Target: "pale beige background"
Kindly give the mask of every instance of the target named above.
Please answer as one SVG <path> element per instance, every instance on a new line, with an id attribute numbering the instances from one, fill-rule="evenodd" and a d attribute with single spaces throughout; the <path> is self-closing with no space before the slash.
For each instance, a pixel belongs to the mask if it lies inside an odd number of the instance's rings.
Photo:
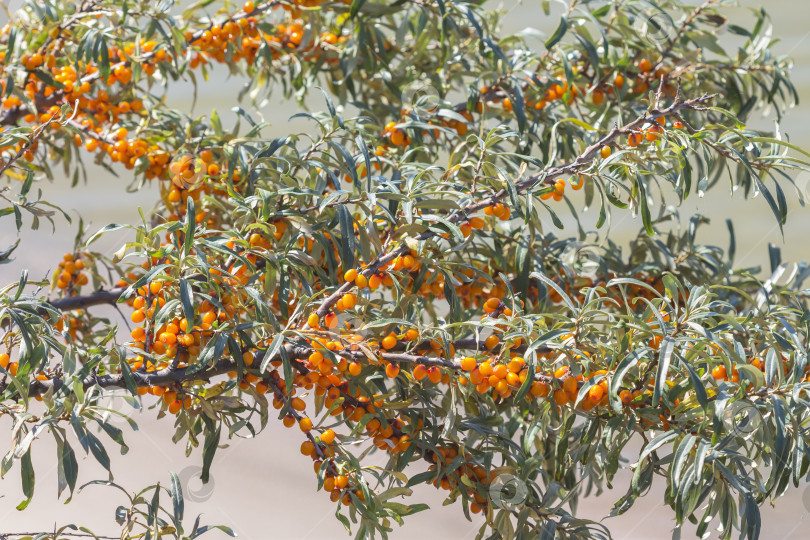
<path id="1" fill-rule="evenodd" d="M 341 525 L 332 515 L 336 509 L 323 492 L 316 492 L 310 461 L 298 453 L 301 435 L 273 421 L 257 440 L 233 439 L 216 456 L 213 469 L 214 490 L 208 499 L 207 489 L 192 481 L 187 487 L 202 502 L 187 501 L 187 514 L 204 513 L 204 523 L 230 524 L 242 538 L 314 539 L 347 537 Z M 13 509 L 22 498 L 17 467 L 0 484 L 0 533 L 42 531 L 59 524 L 75 522 L 89 526 L 99 534 L 114 534 L 113 511 L 124 500 L 113 489 L 93 487 L 79 494 L 68 506 L 56 501 L 56 473 L 54 443 L 47 435 L 35 444 L 34 455 L 37 474 L 37 492 L 29 509 L 22 513 Z M 730 200 L 728 192 L 719 188 L 701 200 L 694 196 L 680 209 L 684 217 L 698 211 L 710 214 L 713 222 L 701 235 L 704 242 L 728 245 L 724 217 L 735 218 L 739 265 L 767 264 L 767 242 L 781 246 L 786 260 L 808 259 L 807 238 L 810 210 L 798 206 L 794 192 L 786 188 L 792 211 L 783 239 L 764 200 L 744 201 L 739 194 Z M 199 450 L 186 459 L 183 446 L 171 444 L 172 420 L 154 421 L 154 410 L 135 416 L 140 425 L 140 432 L 125 432 L 131 451 L 125 458 L 114 453 L 110 445 L 116 481 L 135 490 L 149 482 L 166 481 L 169 470 L 180 471 L 200 463 Z M 48 199 L 75 213 L 84 214 L 91 232 L 110 222 L 137 222 L 137 206 L 150 207 L 155 199 L 154 185 L 135 195 L 125 193 L 126 170 L 117 178 L 94 168 L 88 185 L 71 190 L 65 178 L 44 186 Z M 810 18 L 804 0 L 773 0 L 765 4 L 773 16 L 776 35 L 784 38 L 775 51 L 795 57 L 794 79 L 804 102 L 788 113 L 783 129 L 800 145 L 810 148 L 810 62 L 808 33 Z M 442 508 L 443 495 L 429 487 L 417 488 L 411 502 L 428 502 L 433 509 L 407 519 L 404 528 L 395 527 L 392 539 L 422 538 L 473 539 L 481 521 L 466 522 L 457 504 Z M 22 268 L 29 268 L 32 279 L 44 277 L 72 241 L 76 227 L 59 220 L 54 235 L 46 225 L 39 232 L 24 232 L 24 245 L 13 263 L 0 267 L 0 284 L 15 280 Z M 649 495 L 624 516 L 604 520 L 618 539 L 661 539 L 671 537 L 672 512 L 662 504 L 663 482 L 657 481 Z M 763 508 L 764 538 L 806 538 L 810 512 L 810 495 L 804 486 L 778 501 L 777 508 Z M 201 85 L 196 114 L 207 114 L 212 107 L 230 103 L 240 86 L 240 81 L 221 77 Z M 556 17 L 545 18 L 534 2 L 520 4 L 507 0 L 503 4 L 511 9 L 506 22 L 511 31 L 531 25 L 548 32 L 556 25 Z M 581 516 L 600 519 L 609 514 L 610 506 L 625 491 L 627 475 L 622 476 L 613 492 L 581 502 Z M 273 124 L 273 134 L 287 133 L 290 128 L 286 120 L 294 107 L 276 102 L 261 111 Z M 618 211 L 612 229 L 617 239 L 626 238 L 640 229 L 640 221 Z M 92 458 L 81 457 L 80 483 L 104 476 Z M 192 91 L 187 85 L 172 89 L 170 104 L 187 109 Z M 11 220 L 5 218 L 0 229 L 0 248 L 17 238 Z M 101 245 L 110 254 L 122 235 L 105 240 Z M 763 2 L 744 0 L 743 6 L 758 6 Z M 9 428 L 6 419 L 1 419 L 0 433 Z M 693 528 L 687 527 L 683 538 L 691 537 Z M 226 122 L 234 117 L 222 110 Z M 207 538 L 219 538 L 225 535 L 211 533 Z"/>

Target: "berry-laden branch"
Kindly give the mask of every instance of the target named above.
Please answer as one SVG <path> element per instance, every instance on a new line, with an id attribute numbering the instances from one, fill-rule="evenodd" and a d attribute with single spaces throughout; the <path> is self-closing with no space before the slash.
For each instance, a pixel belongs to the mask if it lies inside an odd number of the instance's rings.
<path id="1" fill-rule="evenodd" d="M 168 367 L 163 369 L 154 371 L 136 370 L 131 372 L 132 382 L 136 387 L 146 387 L 180 385 L 185 382 L 196 380 L 209 380 L 214 377 L 236 370 L 238 366 L 235 360 L 228 358 L 222 358 L 212 366 L 200 370 L 197 366 L 181 368 Z M 127 388 L 127 382 L 124 373 L 103 375 L 92 375 L 84 379 L 83 386 L 85 390 L 96 385 L 102 388 Z M 38 380 L 32 383 L 29 389 L 29 394 L 33 397 L 43 395 L 51 389 L 56 392 L 63 386 L 64 382 L 60 377 L 47 380 Z M 305 358 L 311 354 L 312 350 L 298 346 L 287 344 L 283 347 L 288 358 L 295 359 Z M 273 358 L 280 360 L 282 352 L 278 352 Z"/>
<path id="2" fill-rule="evenodd" d="M 553 184 L 555 179 L 564 175 L 576 173 L 592 163 L 599 153 L 603 158 L 609 156 L 610 145 L 619 137 L 636 131 L 645 124 L 660 118 L 675 114 L 683 110 L 704 110 L 704 105 L 717 96 L 717 94 L 705 94 L 699 97 L 680 102 L 677 96 L 670 106 L 662 109 L 654 108 L 621 127 L 616 127 L 603 137 L 586 148 L 577 158 L 566 164 L 548 168 L 517 183 L 515 187 L 518 193 L 523 193 L 541 181 L 548 184 Z M 494 205 L 507 197 L 508 191 L 504 188 L 483 200 L 459 209 L 446 219 L 453 223 L 466 219 L 472 213 Z M 357 273 L 368 278 L 381 267 L 391 262 L 398 257 L 406 254 L 410 250 L 404 241 L 400 246 L 384 254 L 378 256 Z M 325 316 L 338 301 L 356 285 L 352 282 L 347 281 L 321 302 L 315 312 L 320 319 Z M 417 239 L 423 240 L 436 235 L 431 231 L 423 231 Z"/>
<path id="3" fill-rule="evenodd" d="M 547 184 L 553 184 L 555 179 L 561 176 L 578 173 L 582 169 L 591 164 L 598 154 L 602 157 L 606 157 L 610 155 L 609 151 L 612 144 L 621 136 L 636 132 L 645 124 L 675 114 L 682 110 L 706 110 L 703 106 L 711 100 L 717 97 L 717 94 L 706 94 L 702 96 L 681 102 L 677 97 L 669 107 L 662 109 L 654 108 L 625 125 L 621 127 L 615 127 L 605 136 L 586 148 L 576 159 L 564 165 L 548 168 L 517 183 L 515 187 L 519 193 L 526 191 L 541 181 Z M 461 209 L 447 219 L 457 221 L 464 218 L 469 214 L 495 204 L 506 198 L 509 193 L 505 188 L 484 200 Z"/>

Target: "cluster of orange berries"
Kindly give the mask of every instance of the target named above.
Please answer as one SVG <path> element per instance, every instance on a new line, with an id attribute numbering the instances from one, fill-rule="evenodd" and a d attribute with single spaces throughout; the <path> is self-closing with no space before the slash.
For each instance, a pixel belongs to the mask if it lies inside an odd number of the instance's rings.
<path id="1" fill-rule="evenodd" d="M 502 221 L 508 221 L 511 217 L 511 212 L 508 206 L 501 203 L 497 203 L 495 204 L 484 208 L 484 214 L 488 216 L 492 216 L 496 217 Z"/>
<path id="2" fill-rule="evenodd" d="M 243 59 L 249 64 L 253 64 L 262 43 L 270 43 L 272 59 L 278 58 L 288 50 L 301 50 L 310 51 L 315 49 L 315 43 L 302 47 L 305 30 L 304 25 L 299 21 L 287 25 L 283 24 L 276 25 L 272 33 L 260 32 L 256 17 L 232 18 L 220 24 L 215 24 L 198 35 L 187 31 L 185 36 L 188 43 L 193 45 L 199 51 L 191 59 L 191 67 L 195 68 L 207 62 L 209 58 L 221 63 L 225 62 L 229 44 L 236 43 L 240 45 L 232 54 L 231 60 L 238 61 Z M 327 32 L 320 34 L 319 44 L 321 49 L 345 42 L 349 37 Z M 255 7 L 249 10 L 244 9 L 244 13 L 249 15 L 255 12 Z M 301 14 L 295 11 L 292 16 L 297 17 Z M 285 10 L 291 6 L 284 5 Z"/>
<path id="3" fill-rule="evenodd" d="M 728 381 L 739 384 L 740 380 L 739 371 L 737 366 L 732 366 L 732 371 L 730 375 L 725 365 L 721 364 L 714 367 L 711 372 L 713 378 L 718 381 Z M 751 358 L 750 364 L 762 372 L 765 373 L 765 361 L 758 357 Z M 782 369 L 786 374 L 791 370 L 787 359 L 783 355 L 782 360 Z M 810 372 L 810 366 L 805 366 L 804 371 L 806 373 Z M 806 375 L 803 379 L 804 382 L 810 380 L 810 375 Z M 714 349 L 719 352 L 719 347 Z M 749 390 L 752 385 L 749 382 Z"/>
<path id="4" fill-rule="evenodd" d="M 18 362 L 11 362 L 10 355 L 6 353 L 0 353 L 0 368 L 9 373 L 13 376 L 16 376 L 18 369 Z"/>
<path id="5" fill-rule="evenodd" d="M 470 357 L 463 358 L 460 362 L 460 367 L 468 374 L 461 377 L 459 382 L 462 386 L 473 385 L 479 394 L 486 394 L 491 388 L 494 394 L 498 395 L 503 399 L 509 398 L 514 391 L 521 386 L 529 375 L 529 371 L 526 366 L 523 358 L 516 356 L 506 363 L 500 363 L 494 357 L 478 364 L 474 358 Z M 535 381 L 531 383 L 530 391 L 533 396 L 540 398 L 548 395 L 548 385 L 540 381 Z"/>
<path id="6" fill-rule="evenodd" d="M 86 329 L 82 317 L 84 313 L 83 310 L 76 310 L 71 312 L 65 313 L 58 319 L 54 327 L 58 332 L 63 332 L 67 326 L 67 333 L 74 342 L 77 338 L 78 331 L 83 331 Z"/>
<path id="7" fill-rule="evenodd" d="M 365 500 L 365 493 L 360 489 L 354 476 L 345 474 L 335 474 L 327 470 L 324 476 L 323 489 L 330 493 L 330 501 L 335 502 L 340 501 L 344 506 L 348 506 L 352 504 L 352 494 L 361 501 Z M 316 467 L 321 467 L 316 461 Z"/>
<path id="8" fill-rule="evenodd" d="M 554 201 L 559 201 L 563 199 L 566 186 L 565 180 L 559 177 L 554 184 L 554 190 L 540 196 L 542 200 L 547 200 L 552 197 Z M 584 175 L 579 175 L 574 181 L 573 177 L 570 182 L 571 188 L 576 191 L 581 189 L 584 185 L 585 179 Z"/>
<path id="9" fill-rule="evenodd" d="M 475 464 L 471 454 L 467 453 L 463 456 L 465 461 L 451 472 L 438 475 L 432 482 L 433 486 L 448 491 L 459 490 L 464 492 L 470 499 L 470 511 L 474 513 L 480 513 L 486 509 L 488 502 L 481 492 L 486 491 L 487 487 L 497 475 L 493 471 L 487 472 L 482 466 Z M 428 468 L 429 471 L 438 471 L 445 468 L 455 461 L 460 454 L 458 445 L 454 444 L 446 447 L 440 447 L 429 454 L 429 458 L 432 463 Z"/>
<path id="10" fill-rule="evenodd" d="M 147 348 L 147 339 L 152 338 L 148 346 L 151 352 L 160 355 L 165 355 L 170 358 L 175 358 L 180 350 L 188 354 L 180 356 L 177 367 L 186 367 L 190 358 L 199 354 L 202 336 L 211 328 L 211 323 L 216 314 L 212 311 L 203 312 L 202 324 L 195 328 L 189 329 L 187 318 L 180 319 L 176 318 L 153 329 L 140 326 L 135 327 L 131 333 L 135 348 Z M 133 320 L 140 319 L 143 315 L 142 309 L 146 304 L 146 299 L 140 296 L 135 298 L 134 303 L 136 310 L 133 314 Z M 160 305 L 160 298 L 155 298 L 150 309 Z"/>
<path id="11" fill-rule="evenodd" d="M 173 415 L 177 415 L 182 411 L 191 411 L 194 405 L 194 400 L 191 395 L 184 392 L 182 387 L 166 386 L 140 386 L 137 391 L 139 395 L 143 396 L 149 394 L 157 397 L 161 399 L 163 408 Z M 169 364 L 160 363 L 156 365 L 148 361 L 144 361 L 142 357 L 132 362 L 132 369 L 138 369 L 145 364 L 145 371 L 155 371 L 158 369 L 164 369 Z"/>
<path id="12" fill-rule="evenodd" d="M 107 86 L 112 86 L 116 83 L 120 83 L 123 87 L 131 82 L 133 73 L 129 63 L 133 61 L 136 50 L 135 43 L 127 43 L 122 47 L 113 45 L 110 49 L 110 61 L 115 63 L 112 67 L 111 72 L 106 81 Z M 141 38 L 139 45 L 142 55 L 149 56 L 138 60 L 145 74 L 152 76 L 156 70 L 156 63 L 171 63 L 173 58 L 165 48 L 157 48 L 157 43 L 153 41 L 146 41 Z M 88 74 L 94 73 L 98 69 L 90 65 L 88 69 Z"/>
<path id="13" fill-rule="evenodd" d="M 670 68 L 663 66 L 653 71 L 654 66 L 651 60 L 645 58 L 640 60 L 637 64 L 636 79 L 631 88 L 630 92 L 634 94 L 641 94 L 648 91 L 651 84 L 656 86 L 663 76 L 665 82 L 663 88 L 663 93 L 669 97 L 674 97 L 676 89 L 672 83 L 667 81 L 669 74 Z M 613 94 L 622 90 L 627 83 L 625 74 L 616 74 L 611 84 L 605 83 L 592 88 L 591 97 L 593 104 L 598 105 L 602 105 L 607 94 Z"/>
<path id="14" fill-rule="evenodd" d="M 166 218 L 170 220 L 182 219 L 188 211 L 187 202 L 190 197 L 194 201 L 199 201 L 202 194 L 226 193 L 228 188 L 226 182 L 228 171 L 227 166 L 221 166 L 214 152 L 210 148 L 201 151 L 198 157 L 185 154 L 176 158 L 168 165 L 169 181 L 161 185 L 161 194 L 166 206 L 173 210 Z M 208 211 L 200 206 L 195 206 L 195 221 L 199 224 L 205 222 L 210 228 L 220 224 L 210 215 Z M 231 175 L 233 187 L 238 190 L 243 186 L 242 176 L 237 170 Z M 262 242 L 261 248 L 270 249 L 270 243 Z M 166 241 L 170 241 L 171 234 L 167 232 Z M 257 246 L 254 239 L 251 244 L 252 248 Z M 233 240 L 228 244 L 233 249 Z"/>
<path id="15" fill-rule="evenodd" d="M 631 132 L 628 136 L 627 143 L 629 147 L 634 148 L 641 144 L 644 140 L 651 142 L 656 141 L 661 133 L 663 132 L 666 121 L 665 117 L 658 117 L 655 122 L 644 128 L 638 131 Z"/>
<path id="16" fill-rule="evenodd" d="M 354 283 L 358 289 L 363 289 L 367 288 L 373 291 L 383 285 L 389 287 L 394 285 L 393 278 L 387 271 L 391 266 L 395 270 L 404 270 L 411 272 L 417 271 L 421 266 L 421 261 L 415 257 L 415 252 L 412 251 L 410 255 L 400 257 L 379 267 L 375 273 L 368 277 L 354 269 L 350 269 L 345 272 L 343 276 L 345 282 Z M 350 302 L 352 297 L 348 297 L 348 303 L 352 306 L 356 303 L 356 297 L 354 303 Z M 343 305 L 349 308 L 345 300 Z M 344 301 L 347 297 L 344 295 Z"/>
<path id="17" fill-rule="evenodd" d="M 458 112 L 467 122 L 452 118 L 442 118 L 441 121 L 442 125 L 451 129 L 455 130 L 458 135 L 463 137 L 468 132 L 469 125 L 473 120 L 473 116 L 468 110 L 465 109 Z M 438 138 L 438 133 L 434 131 L 434 135 Z"/>
<path id="18" fill-rule="evenodd" d="M 300 371 L 294 375 L 292 392 L 289 396 L 286 392 L 284 381 L 275 369 L 268 375 L 274 382 L 273 387 L 275 394 L 272 402 L 273 408 L 280 409 L 288 402 L 290 409 L 282 421 L 287 428 L 296 426 L 309 437 L 301 445 L 301 453 L 313 459 L 315 472 L 320 473 L 324 459 L 329 460 L 324 473 L 324 489 L 329 492 L 333 502 L 341 501 L 346 505 L 351 504 L 353 495 L 363 501 L 364 495 L 350 475 L 340 472 L 340 463 L 330 458 L 336 455 L 334 446 L 337 436 L 332 428 L 323 429 L 318 437 L 312 436 L 313 426 L 312 420 L 303 414 L 307 403 L 296 395 L 298 387 L 310 390 L 314 388 L 316 395 L 325 396 L 325 405 L 330 411 L 331 416 L 343 416 L 346 422 L 355 423 L 364 421 L 367 415 L 375 414 L 384 401 L 378 396 L 371 398 L 361 395 L 358 389 L 351 390 L 345 378 L 347 373 L 353 376 L 358 376 L 363 368 L 358 362 L 349 362 L 343 357 L 335 364 L 321 352 L 320 347 L 335 351 L 343 347 L 340 343 L 333 341 L 325 343 L 314 339 L 315 350 L 297 366 Z M 375 446 L 390 453 L 404 452 L 411 445 L 411 436 L 403 432 L 408 426 L 408 420 L 376 416 L 365 421 L 365 430 Z M 271 365 L 278 368 L 282 362 L 274 360 Z M 420 429 L 423 423 L 420 419 L 415 428 Z"/>
<path id="19" fill-rule="evenodd" d="M 81 255 L 75 255 L 71 253 L 67 253 L 63 256 L 63 260 L 59 262 L 58 267 L 54 274 L 55 286 L 61 290 L 67 290 L 70 294 L 75 295 L 80 287 L 87 284 L 89 280 L 86 273 L 82 272 L 85 268 L 85 262 Z"/>
<path id="20" fill-rule="evenodd" d="M 161 177 L 164 173 L 169 159 L 168 154 L 160 150 L 158 146 L 141 139 L 127 139 L 128 129 L 122 126 L 115 129 L 108 138 L 104 136 L 101 127 L 93 128 L 94 122 L 88 118 L 80 122 L 89 134 L 84 145 L 87 151 L 104 153 L 114 162 L 120 162 L 128 169 L 134 169 L 138 164 L 139 159 L 148 155 L 148 165 L 144 174 L 149 178 Z M 74 134 L 74 141 L 77 146 L 82 146 L 83 140 L 79 134 Z"/>
<path id="21" fill-rule="evenodd" d="M 123 162 L 128 169 L 136 167 L 137 160 L 145 155 L 150 159 L 144 171 L 146 178 L 160 177 L 165 173 L 169 158 L 158 146 L 143 140 L 125 140 L 117 132 L 125 129 L 119 122 L 119 116 L 127 114 L 140 114 L 143 110 L 143 102 L 139 99 L 126 99 L 127 89 L 133 79 L 132 63 L 137 62 L 141 70 L 148 76 L 154 75 L 157 63 L 172 62 L 172 56 L 156 42 L 142 39 L 138 43 L 110 44 L 108 52 L 111 69 L 107 79 L 102 78 L 99 67 L 90 62 L 72 63 L 58 51 L 60 28 L 54 28 L 54 39 L 48 41 L 41 50 L 23 55 L 20 60 L 29 72 L 24 87 L 24 92 L 30 100 L 46 105 L 38 111 L 22 115 L 28 123 L 44 123 L 60 111 L 59 103 L 77 104 L 76 122 L 80 122 L 87 135 L 86 143 L 78 133 L 74 137 L 77 146 L 84 145 L 90 152 L 105 151 L 113 160 Z M 269 43 L 278 42 L 281 48 L 297 48 L 305 32 L 301 23 L 277 26 L 275 34 L 261 34 L 255 17 L 237 15 L 198 33 L 185 32 L 188 45 L 201 51 L 191 59 L 191 67 L 196 69 L 209 56 L 219 61 L 225 61 L 225 52 L 229 43 L 238 42 L 243 35 L 241 51 L 238 47 L 234 60 L 245 58 L 252 63 L 263 39 Z M 99 90 L 96 96 L 90 96 L 97 81 L 103 81 L 110 88 L 119 83 L 122 89 L 113 97 L 106 90 Z M 346 41 L 348 37 L 326 32 L 320 37 L 323 45 L 332 45 Z M 8 109 L 26 106 L 19 96 L 12 93 L 3 99 L 3 106 Z M 25 152 L 24 159 L 32 162 L 37 149 L 35 145 Z M 242 8 L 247 16 L 256 9 Z M 40 70 L 49 70 L 48 77 L 42 76 Z M 54 123 L 52 129 L 60 129 L 61 125 Z M 309 0 L 298 5 L 315 4 Z M 6 82 L 2 81 L 4 96 Z M 23 143 L 19 143 L 15 151 L 19 150 Z M 0 59 L 5 62 L 5 51 Z M 52 79 L 59 84 L 53 87 Z"/>
<path id="22" fill-rule="evenodd" d="M 389 146 L 400 146 L 404 148 L 410 145 L 413 141 L 404 129 L 398 128 L 396 122 L 391 121 L 386 124 L 381 135 L 384 139 L 384 143 L 376 149 L 375 154 L 380 157 L 385 155 Z M 466 120 L 460 120 L 453 118 L 441 117 L 438 124 L 433 119 L 426 122 L 430 125 L 439 125 L 455 130 L 459 136 L 465 136 L 468 130 L 469 123 L 473 121 L 473 116 L 468 110 L 463 110 L 458 113 Z M 438 139 L 441 133 L 439 129 L 433 128 L 433 136 Z M 408 111 L 404 110 L 402 116 L 404 120 L 408 115 Z M 363 172 L 358 174 L 365 174 L 365 170 L 363 166 Z"/>
<path id="23" fill-rule="evenodd" d="M 384 129 L 383 134 L 391 144 L 395 146 L 401 146 L 406 147 L 412 142 L 411 139 L 404 130 L 396 128 L 397 123 L 392 121 L 387 124 Z"/>
<path id="24" fill-rule="evenodd" d="M 375 273 L 368 277 L 354 269 L 350 269 L 345 272 L 343 277 L 346 282 L 354 283 L 357 288 L 361 290 L 367 288 L 372 291 L 381 286 L 391 287 L 394 283 L 393 278 L 387 270 L 404 271 L 412 275 L 421 271 L 422 263 L 415 251 L 411 250 L 407 254 L 398 256 L 378 269 Z M 474 279 L 474 270 L 466 267 L 462 272 L 471 281 L 454 286 L 458 297 L 466 306 L 474 305 L 477 298 L 484 298 L 487 287 L 490 295 L 496 296 L 504 294 L 503 288 L 493 286 L 482 277 Z M 423 296 L 433 295 L 438 298 L 444 297 L 445 277 L 442 272 L 430 270 L 426 275 L 417 293 Z M 341 311 L 352 308 L 357 304 L 358 298 L 356 293 L 350 292 L 343 296 L 336 305 L 336 310 Z M 474 217 L 462 225 L 462 231 L 465 235 L 473 229 L 483 228 L 484 224 L 482 218 Z M 325 327 L 332 329 L 338 324 L 330 317 Z M 312 322 L 320 323 L 318 316 L 312 313 Z M 313 328 L 320 327 L 309 324 Z"/>

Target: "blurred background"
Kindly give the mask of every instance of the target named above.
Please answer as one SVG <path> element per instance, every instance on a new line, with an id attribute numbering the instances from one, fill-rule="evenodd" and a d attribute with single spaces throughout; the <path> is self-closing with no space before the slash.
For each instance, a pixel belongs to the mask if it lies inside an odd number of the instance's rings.
<path id="1" fill-rule="evenodd" d="M 204 524 L 226 524 L 242 538 L 312 539 L 348 537 L 346 531 L 334 517 L 335 507 L 326 493 L 315 491 L 316 479 L 309 460 L 298 453 L 301 435 L 273 420 L 255 441 L 237 438 L 227 440 L 214 459 L 211 482 L 204 487 L 198 480 L 201 452 L 195 448 L 187 459 L 184 444 L 172 444 L 173 420 L 169 417 L 157 422 L 147 400 L 145 412 L 132 415 L 140 426 L 137 433 L 122 424 L 130 451 L 125 458 L 109 447 L 116 482 L 133 491 L 153 482 L 168 482 L 168 471 L 176 471 L 185 483 L 187 516 L 202 513 Z M 726 247 L 729 239 L 724 220 L 733 217 L 737 236 L 737 267 L 769 266 L 767 246 L 770 242 L 782 248 L 783 260 L 808 260 L 807 233 L 810 228 L 810 208 L 800 207 L 795 190 L 784 185 L 791 210 L 783 236 L 764 199 L 746 200 L 720 184 L 701 199 L 693 194 L 680 209 L 684 224 L 693 213 L 703 212 L 711 217 L 711 225 L 700 230 L 699 241 Z M 54 441 L 46 435 L 34 445 L 34 462 L 37 478 L 36 493 L 30 507 L 22 513 L 13 508 L 23 499 L 17 466 L 0 483 L 0 534 L 45 531 L 68 522 L 86 526 L 98 534 L 117 534 L 113 519 L 116 506 L 127 501 L 113 488 L 92 486 L 77 494 L 68 506 L 56 498 L 57 477 Z M 82 215 L 89 234 L 109 223 L 137 223 L 139 206 L 148 211 L 158 196 L 154 183 L 135 193 L 125 192 L 131 178 L 123 168 L 118 177 L 91 165 L 87 184 L 71 189 L 69 177 L 41 185 L 46 197 L 76 218 Z M 793 77 L 803 103 L 787 112 L 781 129 L 798 145 L 810 149 L 810 12 L 802 0 L 770 0 L 765 6 L 772 16 L 775 53 L 795 58 Z M 630 477 L 625 471 L 615 481 L 613 490 L 581 500 L 579 515 L 603 521 L 617 539 L 662 539 L 672 537 L 673 513 L 663 504 L 664 482 L 658 478 L 650 492 L 623 516 L 608 518 L 612 503 L 624 494 Z M 47 278 L 63 253 L 71 251 L 79 219 L 70 224 L 59 217 L 54 231 L 45 221 L 38 231 L 22 230 L 22 242 L 13 262 L 0 266 L 0 286 L 17 280 L 22 269 L 28 269 L 31 280 Z M 482 522 L 480 516 L 468 523 L 458 503 L 442 507 L 443 493 L 423 485 L 405 502 L 427 502 L 432 509 L 406 519 L 404 527 L 393 525 L 392 539 L 426 538 L 473 539 Z M 199 115 L 209 114 L 213 107 L 227 106 L 219 111 L 226 126 L 236 119 L 227 108 L 243 82 L 230 78 L 222 69 L 200 84 L 195 110 L 190 111 L 192 86 L 177 84 L 169 93 L 168 105 Z M 810 523 L 810 489 L 791 489 L 774 507 L 763 506 L 763 538 L 807 539 L 805 529 Z M 548 34 L 557 26 L 561 6 L 553 4 L 551 16 L 544 15 L 537 2 L 503 1 L 506 31 L 518 32 L 530 26 Z M 306 125 L 287 123 L 296 105 L 273 101 L 259 112 L 274 126 L 265 135 L 276 136 L 306 129 Z M 619 244 L 638 234 L 642 223 L 627 212 L 614 211 L 610 234 Z M 80 466 L 79 483 L 106 478 L 102 469 L 77 449 Z M 750 10 L 760 8 L 763 0 L 744 0 L 728 13 L 734 21 L 746 27 Z M 127 239 L 125 232 L 105 237 L 95 248 L 109 255 Z M 0 229 L 0 249 L 18 239 L 12 220 L 5 218 Z M 593 225 L 598 209 L 591 209 L 583 223 Z M 799 178 L 799 187 L 809 194 L 808 178 Z M 694 527 L 684 527 L 683 538 L 694 536 Z M 10 427 L 6 417 L 0 420 L 0 433 Z M 112 308 L 107 313 L 113 320 L 124 321 Z M 213 532 L 205 538 L 224 538 L 224 534 Z M 315 95 L 311 106 L 324 108 Z M 768 128 L 770 120 L 764 119 L 760 125 Z"/>

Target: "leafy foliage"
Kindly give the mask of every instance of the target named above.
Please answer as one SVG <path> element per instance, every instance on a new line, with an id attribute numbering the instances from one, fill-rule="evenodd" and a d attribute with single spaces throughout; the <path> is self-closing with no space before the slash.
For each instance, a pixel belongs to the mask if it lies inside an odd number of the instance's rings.
<path id="1" fill-rule="evenodd" d="M 759 507 L 807 476 L 807 265 L 786 265 L 773 250 L 771 277 L 762 283 L 755 269 L 735 269 L 733 228 L 729 250 L 698 244 L 697 231 L 709 218 L 696 215 L 679 231 L 679 203 L 724 181 L 747 196 L 761 195 L 781 227 L 786 223 L 790 178 L 807 167 L 808 153 L 774 132 L 757 131 L 746 124 L 753 113 L 773 109 L 777 120 L 797 96 L 788 76 L 790 60 L 773 56 L 766 13 L 754 12 L 751 29 L 729 24 L 719 0 L 694 6 L 675 1 L 571 2 L 544 44 L 528 35 L 500 36 L 498 13 L 473 2 L 248 2 L 240 11 L 201 1 L 181 12 L 171 3 L 29 1 L 0 35 L 3 62 L 2 171 L 6 176 L 4 219 L 61 220 L 39 191 L 43 180 L 63 176 L 82 190 L 83 160 L 93 159 L 114 174 L 129 168 L 132 190 L 157 182 L 162 197 L 138 224 L 113 224 L 88 237 L 82 232 L 48 284 L 23 277 L 0 293 L 4 353 L 0 354 L 0 413 L 13 417 L 11 444 L 0 471 L 21 468 L 26 507 L 35 493 L 31 446 L 46 431 L 57 440 L 60 497 L 75 492 L 81 450 L 114 475 L 108 445 L 127 452 L 123 431 L 110 419 L 127 411 L 109 406 L 110 392 L 125 391 L 126 401 L 175 418 L 175 443 L 183 440 L 207 479 L 216 450 L 229 437 L 257 433 L 275 419 L 302 431 L 301 453 L 314 461 L 318 485 L 337 505 L 337 518 L 358 537 L 386 536 L 392 524 L 427 507 L 408 498 L 414 485 L 431 482 L 469 514 L 484 514 L 480 536 L 511 538 L 610 537 L 604 525 L 576 517 L 580 497 L 613 484 L 627 459 L 634 476 L 613 511 L 625 513 L 659 476 L 678 525 L 692 520 L 701 536 L 717 517 L 722 536 L 760 537 Z M 179 80 L 207 85 L 215 62 L 241 80 L 237 126 L 225 128 L 216 112 L 197 119 L 165 106 L 165 91 Z M 183 533 L 181 485 L 173 475 L 170 489 L 155 485 L 135 495 L 116 515 L 128 538 L 141 526 L 146 536 L 197 537 L 206 527 Z M 273 138 L 254 109 L 283 98 L 299 100 L 306 131 Z M 644 230 L 627 247 L 614 244 L 607 233 L 612 214 L 640 214 Z M 136 328 L 123 339 L 116 322 L 93 315 L 99 304 L 126 304 Z M 111 259 L 91 250 L 97 238 L 126 227 L 132 237 Z M 579 220 L 582 207 L 598 208 L 597 230 L 586 232 Z M 363 464 L 372 451 L 389 456 L 383 469 Z M 727 28 L 737 41 L 727 50 L 718 42 L 718 28 Z M 578 229 L 567 233 L 560 213 L 570 213 Z M 303 107 L 305 97 L 323 103 L 323 111 Z M 160 511 L 160 494 L 169 494 L 172 508 Z M 0 262 L 9 261 L 16 244 L 0 253 Z"/>

